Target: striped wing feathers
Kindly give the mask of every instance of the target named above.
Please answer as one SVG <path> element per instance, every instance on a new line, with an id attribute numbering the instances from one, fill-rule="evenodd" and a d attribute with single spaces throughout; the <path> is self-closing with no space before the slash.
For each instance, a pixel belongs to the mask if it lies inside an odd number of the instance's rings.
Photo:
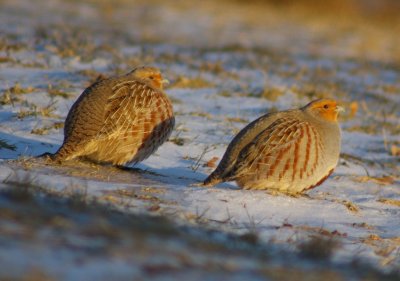
<path id="1" fill-rule="evenodd" d="M 156 91 L 144 84 L 137 81 L 126 81 L 116 85 L 112 88 L 113 94 L 108 98 L 105 109 L 104 125 L 99 132 L 98 137 L 109 137 L 114 135 L 123 133 L 128 130 L 132 133 L 135 130 L 143 132 L 143 129 L 149 131 L 151 128 L 144 123 L 150 123 L 152 120 L 148 117 L 153 112 L 157 111 L 156 104 L 156 100 L 160 98 L 161 93 Z M 142 124 L 141 128 L 135 128 L 135 124 Z"/>
<path id="2" fill-rule="evenodd" d="M 234 179 L 243 176 L 249 176 L 253 175 L 258 178 L 271 178 L 281 182 L 284 181 L 292 182 L 299 178 L 303 178 L 306 175 L 310 175 L 316 168 L 319 161 L 319 146 L 320 142 L 318 133 L 308 122 L 293 118 L 280 118 L 273 123 L 256 137 L 253 141 L 242 150 L 236 165 L 231 174 L 230 178 Z"/>
<path id="3" fill-rule="evenodd" d="M 117 84 L 113 88 L 113 94 L 108 98 L 105 110 L 105 119 L 104 124 L 97 136 L 97 140 L 107 140 L 106 148 L 102 151 L 103 158 L 112 158 L 114 154 L 122 155 L 135 155 L 140 152 L 135 161 L 139 161 L 145 158 L 159 146 L 167 138 L 173 127 L 173 122 L 165 122 L 165 120 L 173 119 L 172 107 L 167 97 L 162 93 L 138 81 L 128 81 Z M 146 144 L 146 148 L 142 146 Z"/>

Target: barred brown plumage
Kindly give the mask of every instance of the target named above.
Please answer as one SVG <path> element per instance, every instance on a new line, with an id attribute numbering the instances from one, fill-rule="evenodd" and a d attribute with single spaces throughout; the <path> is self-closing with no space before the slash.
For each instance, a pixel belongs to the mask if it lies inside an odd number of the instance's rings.
<path id="1" fill-rule="evenodd" d="M 143 160 L 150 156 L 171 134 L 175 121 L 171 102 L 163 91 L 163 83 L 167 81 L 163 79 L 159 69 L 152 67 L 140 67 L 123 76 L 114 77 L 96 82 L 85 90 L 73 105 L 69 112 L 65 122 L 64 133 L 64 142 L 60 149 L 51 157 L 56 161 L 63 161 L 81 157 L 100 163 L 110 163 L 116 165 L 122 165 L 128 163 L 135 163 Z"/>
<path id="2" fill-rule="evenodd" d="M 329 99 L 320 99 L 312 102 L 302 108 L 267 114 L 254 121 L 244 128 L 233 140 L 229 145 L 221 161 L 216 169 L 204 182 L 204 186 L 211 186 L 224 181 L 236 181 L 241 188 L 248 189 L 272 189 L 288 193 L 299 193 L 312 188 L 322 183 L 333 171 L 339 160 L 341 135 L 337 120 L 337 115 L 341 108 L 337 106 L 336 101 Z"/>

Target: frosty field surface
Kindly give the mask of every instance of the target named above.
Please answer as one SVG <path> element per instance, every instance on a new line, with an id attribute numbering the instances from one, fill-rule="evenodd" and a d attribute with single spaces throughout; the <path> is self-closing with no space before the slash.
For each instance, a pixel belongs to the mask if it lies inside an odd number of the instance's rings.
<path id="1" fill-rule="evenodd" d="M 9 276 L 20 276 L 17 269 L 22 267 L 41 274 L 50 280 L 86 280 L 90 278 L 156 278 L 168 281 L 168 273 L 196 280 L 225 278 L 234 272 L 241 272 L 235 278 L 261 280 L 265 277 L 282 280 L 291 276 L 261 271 L 266 266 L 293 267 L 307 275 L 313 268 L 336 278 L 360 278 L 360 271 L 351 272 L 351 264 L 368 264 L 379 272 L 370 278 L 378 280 L 380 275 L 396 272 L 400 267 L 400 55 L 399 21 L 394 21 L 390 29 L 358 19 L 341 22 L 333 29 L 329 19 L 305 19 L 290 13 L 286 20 L 282 19 L 282 11 L 268 5 L 247 4 L 227 1 L 225 9 L 211 1 L 205 1 L 194 11 L 183 1 L 170 2 L 160 1 L 82 1 L 3 1 L 0 5 L 0 178 L 2 189 L 30 186 L 38 188 L 39 199 L 43 191 L 58 196 L 45 204 L 34 196 L 28 205 L 38 209 L 35 226 L 29 224 L 23 204 L 6 194 L 0 196 L 0 210 L 7 210 L 0 217 L 0 268 L 9 268 Z M 342 131 L 342 152 L 339 164 L 332 176 L 320 186 L 300 197 L 241 190 L 232 181 L 209 189 L 192 186 L 212 172 L 234 135 L 251 121 L 268 112 L 299 107 L 320 96 L 338 99 L 347 110 L 340 118 Z M 152 65 L 160 68 L 171 84 L 164 89 L 173 102 L 177 125 L 169 141 L 160 147 L 155 154 L 140 164 L 122 169 L 75 161 L 59 165 L 49 165 L 34 157 L 45 152 L 55 152 L 63 141 L 63 123 L 70 107 L 83 90 L 100 76 L 106 77 L 127 72 L 137 65 Z M 131 221 L 137 227 L 149 220 L 151 239 L 144 239 L 141 255 L 134 254 L 138 242 L 128 239 L 130 228 L 104 210 L 88 214 L 95 222 L 104 215 L 105 225 L 117 233 L 118 246 L 105 234 L 86 236 L 77 230 L 85 226 L 64 201 L 77 195 L 85 204 L 92 202 L 134 217 Z M 186 243 L 173 237 L 166 246 L 157 232 L 158 218 L 178 225 L 179 237 L 193 237 Z M 249 239 L 255 243 L 232 258 L 226 248 L 236 243 L 230 235 Z M 47 211 L 56 218 L 62 217 L 74 227 L 58 231 L 45 219 Z M 210 238 L 217 250 L 207 244 L 210 229 L 218 233 Z M 218 264 L 207 276 L 208 259 Z M 177 263 L 170 262 L 169 258 L 180 254 L 185 257 Z M 108 249 L 98 257 L 89 252 L 100 249 Z M 338 270 L 341 266 L 349 269 L 349 276 Z M 265 262 L 263 250 L 271 256 Z M 205 248 L 196 246 L 197 237 L 202 244 Z M 318 250 L 310 254 L 309 247 Z M 261 255 L 250 255 L 259 250 Z M 63 208 L 57 212 L 57 203 Z M 89 249 L 81 253 L 80 247 Z M 190 228 L 182 232 L 180 227 Z M 224 238 L 212 240 L 219 235 Z"/>

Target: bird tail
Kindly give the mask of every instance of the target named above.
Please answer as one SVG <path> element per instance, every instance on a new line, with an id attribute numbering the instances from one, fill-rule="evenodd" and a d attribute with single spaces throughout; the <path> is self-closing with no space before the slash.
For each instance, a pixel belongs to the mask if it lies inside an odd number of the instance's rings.
<path id="1" fill-rule="evenodd" d="M 216 173 L 214 172 L 208 176 L 203 182 L 203 186 L 210 187 L 215 185 L 223 181 L 223 179 Z"/>
<path id="2" fill-rule="evenodd" d="M 40 158 L 45 157 L 49 160 L 51 160 L 57 162 L 62 162 L 69 159 L 72 152 L 69 148 L 64 145 L 60 147 L 57 152 L 53 153 L 46 152 L 36 157 Z"/>
<path id="3" fill-rule="evenodd" d="M 67 159 L 66 158 L 62 153 L 61 155 L 58 151 L 55 153 L 46 152 L 37 156 L 34 157 L 37 158 L 43 158 L 49 161 L 61 162 Z"/>

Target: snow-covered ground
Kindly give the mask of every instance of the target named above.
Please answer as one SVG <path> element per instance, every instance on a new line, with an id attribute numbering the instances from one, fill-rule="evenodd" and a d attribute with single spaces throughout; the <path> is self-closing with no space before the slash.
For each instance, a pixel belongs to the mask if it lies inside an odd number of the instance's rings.
<path id="1" fill-rule="evenodd" d="M 76 192 L 114 206 L 124 212 L 165 216 L 182 224 L 195 224 L 233 234 L 254 233 L 262 243 L 276 245 L 285 251 L 296 252 L 309 238 L 322 237 L 336 241 L 332 256 L 333 264 L 351 263 L 355 261 L 369 263 L 383 272 L 389 272 L 400 268 L 400 65 L 399 22 L 395 22 L 390 30 L 367 22 L 342 22 L 334 29 L 329 21 L 307 20 L 291 16 L 284 20 L 280 11 L 267 6 L 242 6 L 235 2 L 224 2 L 225 7 L 206 0 L 194 10 L 183 1 L 170 2 L 120 1 L 6 1 L 0 1 L 0 181 L 34 185 L 69 196 Z M 347 110 L 340 120 L 343 132 L 341 160 L 333 175 L 321 186 L 298 198 L 258 191 L 240 191 L 234 183 L 226 183 L 210 189 L 196 187 L 192 184 L 204 179 L 215 167 L 233 136 L 250 121 L 267 112 L 301 106 L 321 96 L 339 99 Z M 172 83 L 165 90 L 173 101 L 176 118 L 176 128 L 170 139 L 150 158 L 130 169 L 122 170 L 111 167 L 75 162 L 52 166 L 30 157 L 47 152 L 56 152 L 63 139 L 62 125 L 69 108 L 83 90 L 101 74 L 107 76 L 126 72 L 135 66 L 144 64 L 157 66 Z M 0 264 L 12 268 L 28 262 L 39 250 L 33 247 L 3 247 Z M 111 268 L 102 261 L 91 260 L 86 271 L 79 271 L 80 277 L 62 274 L 64 280 L 84 280 L 99 268 Z M 35 263 L 51 276 L 61 272 L 49 270 L 53 265 L 51 254 L 43 250 Z M 76 262 L 65 258 L 66 270 Z M 130 263 L 114 265 L 127 271 Z M 259 18 L 260 13 L 269 16 Z"/>

